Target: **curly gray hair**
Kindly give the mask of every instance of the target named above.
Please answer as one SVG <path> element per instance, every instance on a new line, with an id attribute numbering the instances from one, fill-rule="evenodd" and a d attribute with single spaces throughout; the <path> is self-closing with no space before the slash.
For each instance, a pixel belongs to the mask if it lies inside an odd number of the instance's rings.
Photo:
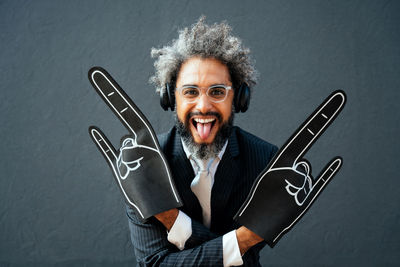
<path id="1" fill-rule="evenodd" d="M 204 58 L 215 58 L 227 65 L 230 73 L 233 88 L 237 88 L 244 82 L 248 84 L 251 89 L 256 83 L 256 71 L 250 58 L 250 50 L 243 46 L 240 39 L 230 34 L 231 28 L 226 22 L 216 23 L 210 26 L 204 23 L 206 16 L 201 16 L 197 23 L 193 24 L 191 29 L 185 28 L 179 32 L 178 39 L 173 40 L 171 46 L 165 46 L 159 49 L 152 48 L 151 55 L 153 58 L 157 58 L 154 64 L 155 68 L 155 74 L 150 79 L 150 83 L 155 84 L 157 93 L 164 89 L 166 83 L 174 84 L 181 66 L 183 62 L 192 57 L 197 56 Z"/>

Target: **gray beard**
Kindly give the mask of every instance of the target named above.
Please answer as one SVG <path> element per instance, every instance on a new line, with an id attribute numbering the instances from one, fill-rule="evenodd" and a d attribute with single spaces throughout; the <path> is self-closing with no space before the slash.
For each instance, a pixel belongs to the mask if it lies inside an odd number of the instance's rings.
<path id="1" fill-rule="evenodd" d="M 234 117 L 233 111 L 227 122 L 223 123 L 215 136 L 214 141 L 210 144 L 199 144 L 195 142 L 193 137 L 190 131 L 190 118 L 186 118 L 186 124 L 180 121 L 175 111 L 175 124 L 178 132 L 189 151 L 195 158 L 203 160 L 207 160 L 210 158 L 216 157 L 222 149 L 229 137 L 232 131 Z"/>

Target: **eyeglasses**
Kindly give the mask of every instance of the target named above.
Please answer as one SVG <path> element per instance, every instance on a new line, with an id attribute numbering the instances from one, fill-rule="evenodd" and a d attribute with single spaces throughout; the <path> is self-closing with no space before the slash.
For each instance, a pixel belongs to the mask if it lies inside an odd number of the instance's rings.
<path id="1" fill-rule="evenodd" d="M 183 86 L 179 88 L 176 89 L 179 93 L 184 99 L 187 103 L 193 103 L 197 102 L 201 95 L 202 88 L 203 89 L 207 89 L 206 94 L 210 101 L 217 103 L 222 102 L 226 99 L 229 92 L 232 88 L 231 86 L 228 86 L 221 84 L 217 85 L 213 85 L 207 88 L 208 87 L 199 87 L 192 85 Z"/>

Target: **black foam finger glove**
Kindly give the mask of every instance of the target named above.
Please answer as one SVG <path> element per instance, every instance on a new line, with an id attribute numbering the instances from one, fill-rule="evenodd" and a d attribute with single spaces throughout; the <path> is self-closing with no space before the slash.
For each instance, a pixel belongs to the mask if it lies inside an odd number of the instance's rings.
<path id="1" fill-rule="evenodd" d="M 323 170 L 316 179 L 313 179 L 311 172 L 311 166 L 306 160 L 302 158 L 311 146 L 337 116 L 342 109 L 345 103 L 345 95 L 343 91 L 336 91 L 329 96 L 314 112 L 292 136 L 278 152 L 266 169 L 259 175 L 254 184 L 247 199 L 235 216 L 235 220 L 248 228 L 263 238 L 272 247 L 276 244 L 282 235 L 290 229 L 301 218 L 342 165 L 342 159 L 339 157 L 334 158 Z"/>
<path id="2" fill-rule="evenodd" d="M 130 136 L 123 138 L 120 150 L 116 151 L 110 142 L 102 132 L 95 126 L 88 127 L 90 135 L 109 165 L 114 175 L 114 177 L 127 203 L 132 206 L 138 216 L 143 221 L 154 215 L 170 209 L 182 206 L 178 193 L 174 185 L 171 174 L 166 160 L 160 149 L 159 144 L 153 129 L 148 121 L 139 109 L 107 72 L 103 69 L 99 67 L 95 67 L 89 70 L 89 79 L 96 91 L 102 98 L 121 121 L 131 134 Z"/>

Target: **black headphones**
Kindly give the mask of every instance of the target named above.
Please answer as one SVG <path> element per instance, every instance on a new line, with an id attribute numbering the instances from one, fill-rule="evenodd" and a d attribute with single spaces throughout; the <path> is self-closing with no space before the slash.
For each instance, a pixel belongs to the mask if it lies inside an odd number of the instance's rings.
<path id="1" fill-rule="evenodd" d="M 236 113 L 240 112 L 244 112 L 248 109 L 250 101 L 250 89 L 246 83 L 242 83 L 238 90 L 234 92 L 234 98 L 233 102 L 234 108 Z M 169 107 L 171 111 L 173 111 L 175 106 L 175 97 L 174 93 L 175 89 L 171 87 L 169 83 L 166 83 L 165 86 L 164 90 L 160 90 L 160 104 L 162 108 L 166 111 L 167 111 Z"/>

